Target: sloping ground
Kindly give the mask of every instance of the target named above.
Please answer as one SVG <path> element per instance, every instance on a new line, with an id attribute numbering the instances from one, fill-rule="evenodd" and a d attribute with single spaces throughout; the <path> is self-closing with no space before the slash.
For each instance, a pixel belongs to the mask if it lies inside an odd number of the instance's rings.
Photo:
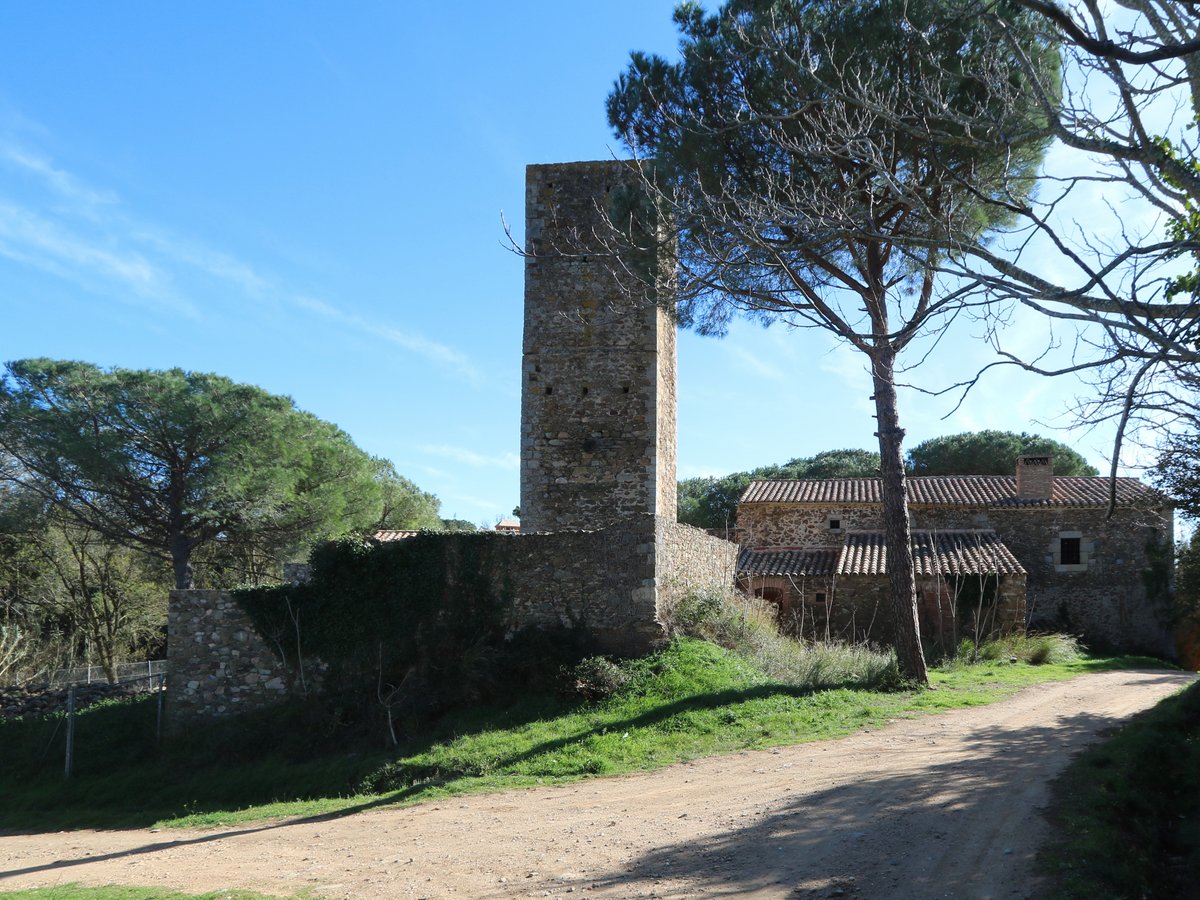
<path id="1" fill-rule="evenodd" d="M 326 820 L 285 821 L 225 830 L 85 832 L 0 837 L 0 889 L 78 882 L 136 884 L 199 891 L 236 887 L 285 894 L 308 888 L 323 897 L 477 897 L 595 895 L 684 897 L 699 896 L 1024 897 L 1037 894 L 1031 864 L 1046 827 L 1039 814 L 1048 781 L 1064 767 L 1071 755 L 1102 732 L 1189 682 L 1194 674 L 1159 671 L 1101 673 L 1032 687 L 1001 703 L 892 723 L 886 728 L 834 741 L 703 760 L 653 773 L 561 787 L 515 791 L 402 809 L 377 809 Z"/>

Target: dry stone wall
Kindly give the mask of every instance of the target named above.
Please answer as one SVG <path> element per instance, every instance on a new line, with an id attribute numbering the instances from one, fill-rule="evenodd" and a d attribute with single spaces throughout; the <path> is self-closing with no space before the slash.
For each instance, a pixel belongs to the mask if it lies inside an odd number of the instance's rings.
<path id="1" fill-rule="evenodd" d="M 656 549 L 657 610 L 660 621 L 690 592 L 717 589 L 727 589 L 733 585 L 739 548 L 737 544 L 712 536 L 703 530 L 660 517 L 656 522 Z"/>
<path id="2" fill-rule="evenodd" d="M 191 720 L 229 716 L 261 708 L 287 698 L 291 686 L 291 676 L 254 629 L 250 621 L 229 592 L 215 590 L 173 590 L 170 595 L 168 614 L 167 690 L 167 721 L 177 730 Z"/>

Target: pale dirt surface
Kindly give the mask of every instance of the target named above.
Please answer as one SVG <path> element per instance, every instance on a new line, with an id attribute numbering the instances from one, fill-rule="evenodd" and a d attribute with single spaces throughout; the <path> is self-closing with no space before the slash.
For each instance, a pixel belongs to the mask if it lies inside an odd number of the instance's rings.
<path id="1" fill-rule="evenodd" d="M 0 836 L 0 890 L 74 882 L 157 886 L 196 892 L 235 887 L 282 895 L 306 889 L 321 897 L 721 896 L 907 898 L 1019 898 L 1037 895 L 1032 858 L 1048 830 L 1039 812 L 1047 800 L 1047 784 L 1079 749 L 1122 720 L 1190 682 L 1192 673 L 1144 671 L 1097 674 L 1029 688 L 1002 703 L 905 720 L 839 740 L 702 760 L 652 773 L 509 792 L 400 809 L 375 809 L 323 820 L 293 820 L 224 829 L 60 833 Z"/>

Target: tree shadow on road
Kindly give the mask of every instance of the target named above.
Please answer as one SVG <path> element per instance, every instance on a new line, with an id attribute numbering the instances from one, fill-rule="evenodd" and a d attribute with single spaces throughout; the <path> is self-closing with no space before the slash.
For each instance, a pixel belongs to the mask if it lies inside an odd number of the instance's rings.
<path id="1" fill-rule="evenodd" d="M 877 769 L 859 780 L 849 780 L 809 793 L 804 790 L 804 772 L 797 772 L 797 792 L 760 813 L 748 811 L 749 824 L 736 824 L 709 837 L 665 844 L 640 856 L 623 871 L 591 876 L 595 885 L 626 896 L 651 891 L 668 897 L 684 884 L 705 894 L 738 895 L 757 891 L 792 896 L 971 897 L 990 895 L 987 886 L 1000 873 L 1031 877 L 1034 845 L 1026 838 L 1036 834 L 1046 796 L 1045 785 L 1082 746 L 1115 723 L 1109 717 L 1081 714 L 1063 718 L 1055 725 L 1020 729 L 993 727 L 975 731 L 955 758 L 926 767 L 919 764 L 938 739 L 934 724 L 905 745 L 881 741 Z M 1028 896 L 1031 885 L 1018 881 L 1019 896 Z"/>

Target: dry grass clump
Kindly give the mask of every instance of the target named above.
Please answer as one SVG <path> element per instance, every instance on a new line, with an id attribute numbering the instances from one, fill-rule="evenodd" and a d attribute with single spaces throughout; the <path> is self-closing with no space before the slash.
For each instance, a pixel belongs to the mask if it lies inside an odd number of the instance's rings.
<path id="1" fill-rule="evenodd" d="M 669 625 L 670 631 L 706 640 L 749 658 L 772 680 L 791 686 L 812 690 L 837 687 L 887 688 L 900 683 L 894 653 L 863 645 L 802 642 L 780 633 L 774 607 L 769 602 L 731 590 L 711 590 L 689 594 L 671 611 Z"/>
<path id="2" fill-rule="evenodd" d="M 985 642 L 979 648 L 978 657 L 985 660 L 995 660 L 1014 659 L 1034 665 L 1051 664 L 1065 664 L 1079 659 L 1083 654 L 1083 649 L 1077 637 L 1065 634 L 1021 634 L 1011 635 Z"/>

